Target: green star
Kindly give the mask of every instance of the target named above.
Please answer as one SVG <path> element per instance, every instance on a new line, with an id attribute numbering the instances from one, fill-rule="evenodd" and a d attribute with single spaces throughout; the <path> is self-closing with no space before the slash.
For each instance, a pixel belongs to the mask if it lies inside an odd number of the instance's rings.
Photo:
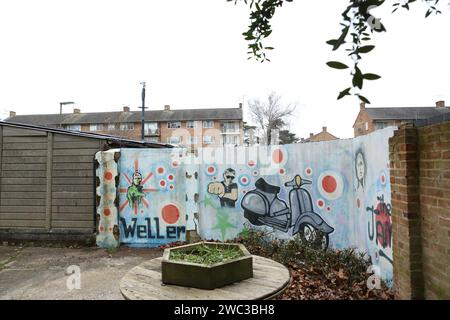
<path id="1" fill-rule="evenodd" d="M 223 240 L 224 242 L 227 229 L 232 228 L 236 228 L 236 226 L 232 224 L 228 221 L 228 215 L 220 209 L 218 209 L 217 212 L 217 222 L 215 226 L 211 229 L 216 229 L 220 230 L 222 238 L 222 242 Z"/>
<path id="2" fill-rule="evenodd" d="M 217 210 L 217 207 L 213 204 L 215 204 L 211 199 L 210 197 L 206 196 L 203 198 L 205 199 L 200 202 L 201 203 L 203 203 L 205 208 L 208 206 L 208 205 Z"/>

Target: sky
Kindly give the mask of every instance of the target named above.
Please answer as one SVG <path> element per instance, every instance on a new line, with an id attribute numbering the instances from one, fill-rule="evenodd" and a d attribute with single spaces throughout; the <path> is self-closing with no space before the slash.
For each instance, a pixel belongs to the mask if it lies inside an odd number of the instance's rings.
<path id="1" fill-rule="evenodd" d="M 347 0 L 296 0 L 278 9 L 273 21 L 273 33 L 264 45 L 276 47 L 269 54 L 270 62 L 262 63 L 247 59 L 247 44 L 242 35 L 249 25 L 249 9 L 242 3 L 236 4 L 222 0 L 90 0 L 16 0 L 0 1 L 0 118 L 6 118 L 10 110 L 20 114 L 59 113 L 59 102 L 74 101 L 74 106 L 66 106 L 62 112 L 70 114 L 75 106 L 83 112 L 120 111 L 126 105 L 136 111 L 140 105 L 141 80 L 147 83 L 146 105 L 151 110 L 162 110 L 167 103 L 173 109 L 204 108 L 227 108 L 236 107 L 243 102 L 245 120 L 251 122 L 246 105 L 253 99 L 265 100 L 270 92 L 277 92 L 284 104 L 296 105 L 296 115 L 290 121 L 290 129 L 302 138 L 320 132 L 326 125 L 329 132 L 341 138 L 353 137 L 353 125 L 359 110 L 359 101 L 353 97 L 336 100 L 339 91 L 348 87 L 351 80 L 347 71 L 334 70 L 325 65 L 328 60 L 342 60 L 343 53 L 333 52 L 325 42 L 339 35 L 340 14 L 347 5 Z M 362 63 L 363 71 L 381 74 L 382 80 L 365 82 L 364 95 L 372 101 L 371 107 L 393 107 L 434 106 L 437 100 L 447 100 L 450 105 L 450 36 L 450 10 L 444 8 L 442 15 L 425 18 L 425 4 L 418 3 L 409 11 L 399 11 L 392 15 L 389 3 L 373 13 L 379 16 L 389 32 L 375 36 L 376 49 L 369 54 Z"/>

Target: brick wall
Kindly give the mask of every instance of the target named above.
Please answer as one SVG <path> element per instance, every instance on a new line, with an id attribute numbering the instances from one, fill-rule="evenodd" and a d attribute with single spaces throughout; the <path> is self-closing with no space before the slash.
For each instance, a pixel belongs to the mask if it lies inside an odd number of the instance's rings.
<path id="1" fill-rule="evenodd" d="M 417 128 L 410 125 L 406 125 L 399 128 L 390 140 L 391 191 L 392 205 L 394 280 L 397 298 L 402 299 L 450 299 L 450 122 L 445 122 Z"/>
<path id="2" fill-rule="evenodd" d="M 373 121 L 370 117 L 365 110 L 360 110 L 354 125 L 354 137 L 367 134 L 374 131 L 374 126 Z M 367 131 L 365 125 L 366 121 L 368 124 L 368 129 Z"/>

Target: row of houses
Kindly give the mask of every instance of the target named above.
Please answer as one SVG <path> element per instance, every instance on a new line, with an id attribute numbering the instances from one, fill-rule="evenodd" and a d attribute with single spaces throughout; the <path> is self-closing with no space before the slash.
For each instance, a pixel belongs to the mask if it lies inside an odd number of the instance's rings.
<path id="1" fill-rule="evenodd" d="M 246 139 L 247 133 L 244 124 L 242 104 L 238 108 L 206 109 L 181 109 L 173 110 L 169 105 L 165 105 L 163 110 L 145 111 L 144 140 L 153 143 L 164 143 L 195 148 L 209 146 L 215 147 L 223 145 L 242 145 Z M 123 111 L 83 113 L 76 107 L 71 114 L 48 114 L 18 115 L 14 112 L 10 112 L 10 116 L 4 121 L 13 123 L 28 124 L 68 130 L 78 132 L 87 132 L 99 134 L 106 134 L 132 140 L 141 140 L 141 111 L 131 111 L 129 107 L 123 107 Z M 438 101 L 435 106 L 427 107 L 369 108 L 362 102 L 359 111 L 353 126 L 355 138 L 389 126 L 397 126 L 409 122 L 424 121 L 431 118 L 449 117 L 450 108 L 445 106 L 445 101 Z M 334 140 L 339 138 L 327 131 L 325 125 L 320 132 L 316 134 L 310 133 L 310 137 L 301 139 L 300 143 L 316 142 Z"/>
<path id="2" fill-rule="evenodd" d="M 230 145 L 241 145 L 243 141 L 243 118 L 242 105 L 238 108 L 172 110 L 168 104 L 161 110 L 145 111 L 144 140 L 155 143 L 168 143 L 174 145 L 180 145 L 196 147 Z M 37 125 L 63 129 L 79 132 L 88 132 L 112 135 L 128 139 L 141 140 L 141 111 L 131 111 L 129 107 L 123 107 L 123 111 L 115 112 L 104 112 L 82 113 L 80 109 L 75 108 L 72 114 L 49 114 L 27 115 L 16 115 L 13 111 L 5 121 L 16 123 Z"/>

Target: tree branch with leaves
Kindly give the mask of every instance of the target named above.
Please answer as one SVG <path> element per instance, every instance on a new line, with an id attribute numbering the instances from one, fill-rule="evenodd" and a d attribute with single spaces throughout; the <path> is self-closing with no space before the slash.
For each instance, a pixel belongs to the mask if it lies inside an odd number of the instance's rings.
<path id="1" fill-rule="evenodd" d="M 361 64 L 364 56 L 372 51 L 376 47 L 373 43 L 371 44 L 373 34 L 387 31 L 385 27 L 381 22 L 381 19 L 373 16 L 370 12 L 375 9 L 385 4 L 386 0 L 349 0 L 349 4 L 342 13 L 341 32 L 338 38 L 327 41 L 334 51 L 342 49 L 348 52 L 350 63 L 346 64 L 338 61 L 331 61 L 326 64 L 332 68 L 342 70 L 350 70 L 351 84 L 339 93 L 338 100 L 348 96 L 357 96 L 362 102 L 370 103 L 369 99 L 361 94 L 365 80 L 370 81 L 377 80 L 382 77 L 374 73 L 367 73 L 362 71 Z M 242 1 L 251 8 L 250 19 L 250 25 L 247 31 L 242 34 L 248 42 L 248 51 L 249 59 L 253 58 L 260 62 L 271 61 L 267 56 L 267 50 L 273 50 L 273 47 L 263 45 L 263 42 L 272 32 L 271 20 L 275 14 L 277 8 L 281 8 L 284 2 L 291 2 L 294 0 L 226 0 L 235 2 Z M 400 9 L 404 9 L 409 10 L 412 5 L 418 2 L 424 3 L 426 7 L 425 19 L 433 14 L 437 15 L 441 13 L 439 7 L 443 1 L 437 0 L 402 0 L 395 2 L 392 6 L 392 14 Z"/>

